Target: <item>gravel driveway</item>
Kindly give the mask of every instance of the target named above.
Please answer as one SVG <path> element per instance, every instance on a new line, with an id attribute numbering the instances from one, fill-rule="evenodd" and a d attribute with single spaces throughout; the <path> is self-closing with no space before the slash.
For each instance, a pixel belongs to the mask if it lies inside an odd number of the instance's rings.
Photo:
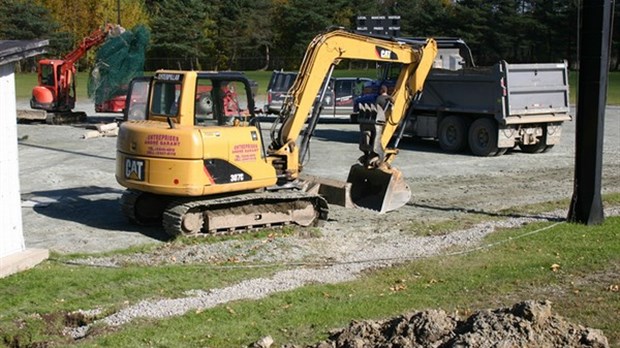
<path id="1" fill-rule="evenodd" d="M 86 129 L 78 126 L 18 125 L 21 192 L 24 233 L 27 247 L 47 248 L 62 253 L 107 251 L 143 243 L 163 241 L 167 238 L 160 228 L 145 228 L 128 224 L 120 213 L 118 200 L 123 189 L 114 179 L 116 137 L 81 139 Z M 485 158 L 462 154 L 457 155 L 443 153 L 434 141 L 403 141 L 395 165 L 403 171 L 412 190 L 412 198 L 409 204 L 397 211 L 382 215 L 366 211 L 345 209 L 333 207 L 328 222 L 322 227 L 322 234 L 328 236 L 335 231 L 358 237 L 336 248 L 354 249 L 363 247 L 359 240 L 379 238 L 384 234 L 416 221 L 426 221 L 456 217 L 459 211 L 472 210 L 492 214 L 504 208 L 571 197 L 573 188 L 574 144 L 574 122 L 567 122 L 564 127 L 561 143 L 548 153 L 535 155 L 522 153 L 517 150 L 502 156 Z M 357 126 L 345 123 L 325 123 L 319 125 L 311 146 L 310 159 L 304 169 L 306 173 L 345 181 L 349 168 L 360 154 L 357 148 Z M 609 107 L 606 114 L 602 192 L 620 192 L 620 107 Z M 89 104 L 82 104 L 76 109 L 88 112 L 90 123 L 113 122 L 114 115 L 96 115 Z M 17 106 L 23 108 L 25 103 L 21 102 Z"/>

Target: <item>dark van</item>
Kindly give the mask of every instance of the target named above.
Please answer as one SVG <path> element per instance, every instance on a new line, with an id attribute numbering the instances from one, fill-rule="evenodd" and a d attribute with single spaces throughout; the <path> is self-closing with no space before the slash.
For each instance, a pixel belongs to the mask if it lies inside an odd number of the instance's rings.
<path id="1" fill-rule="evenodd" d="M 368 78 L 348 77 L 340 77 L 336 78 L 331 78 L 323 102 L 323 111 L 320 117 L 335 117 L 344 116 L 348 118 L 353 110 L 353 102 L 357 97 L 361 95 L 364 84 L 373 80 Z M 278 114 L 281 109 L 289 90 L 293 84 L 297 76 L 297 72 L 273 71 L 267 91 L 267 103 L 264 107 L 264 112 L 268 114 Z"/>

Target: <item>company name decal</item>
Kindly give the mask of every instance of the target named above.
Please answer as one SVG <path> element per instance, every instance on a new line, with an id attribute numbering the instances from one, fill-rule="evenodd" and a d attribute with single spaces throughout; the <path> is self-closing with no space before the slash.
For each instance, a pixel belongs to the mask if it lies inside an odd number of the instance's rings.
<path id="1" fill-rule="evenodd" d="M 234 155 L 234 160 L 237 162 L 251 162 L 257 160 L 257 153 L 259 149 L 258 145 L 254 143 L 248 144 L 239 144 L 234 146 L 232 150 L 232 154 Z"/>
<path id="2" fill-rule="evenodd" d="M 146 137 L 144 143 L 147 147 L 147 155 L 176 155 L 176 148 L 180 146 L 180 141 L 179 137 L 174 135 L 158 134 L 151 134 Z"/>

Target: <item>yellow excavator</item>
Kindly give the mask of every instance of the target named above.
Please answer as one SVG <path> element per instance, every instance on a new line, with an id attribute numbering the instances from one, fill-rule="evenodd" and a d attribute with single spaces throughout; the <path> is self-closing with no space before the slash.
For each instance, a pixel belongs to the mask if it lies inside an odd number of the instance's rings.
<path id="1" fill-rule="evenodd" d="M 308 47 L 297 78 L 278 118 L 272 125 L 269 146 L 263 140 L 263 131 L 256 117 L 252 89 L 244 73 L 224 72 L 159 70 L 151 78 L 139 78 L 133 81 L 127 98 L 126 121 L 121 124 L 117 144 L 116 179 L 126 190 L 121 198 L 122 211 L 131 221 L 140 224 L 162 223 L 166 232 L 173 236 L 244 232 L 248 229 L 293 224 L 308 226 L 327 218 L 329 204 L 312 183 L 301 176 L 305 155 L 321 111 L 322 97 L 334 67 L 343 59 L 402 63 L 403 67 L 392 96 L 392 106 L 385 110 L 375 105 L 362 106 L 359 118 L 361 158 L 351 168 L 347 179 L 349 199 L 357 206 L 383 212 L 396 209 L 407 203 L 411 194 L 400 171 L 391 166 L 398 149 L 387 146 L 404 118 L 409 101 L 420 91 L 436 56 L 437 46 L 431 38 L 424 45 L 414 46 L 390 39 L 361 35 L 337 28 L 316 36 Z"/>

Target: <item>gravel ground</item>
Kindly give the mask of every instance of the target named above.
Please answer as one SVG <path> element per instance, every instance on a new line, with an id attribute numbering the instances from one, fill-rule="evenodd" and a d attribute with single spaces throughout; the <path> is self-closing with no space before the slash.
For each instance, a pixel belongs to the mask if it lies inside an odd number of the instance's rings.
<path id="1" fill-rule="evenodd" d="M 18 125 L 23 227 L 27 247 L 45 248 L 62 253 L 82 252 L 87 253 L 108 251 L 144 243 L 165 241 L 167 237 L 159 228 L 144 228 L 128 224 L 120 213 L 118 200 L 123 189 L 114 179 L 116 137 L 81 139 L 87 129 L 76 126 Z M 412 198 L 408 205 L 392 213 L 380 215 L 365 211 L 353 210 L 330 214 L 331 219 L 322 230 L 323 235 L 342 230 L 352 241 L 345 248 L 361 248 L 360 241 L 376 238 L 398 226 L 406 226 L 412 222 L 457 218 L 463 210 L 474 210 L 491 216 L 501 209 L 532 203 L 569 198 L 573 190 L 574 144 L 574 122 L 567 122 L 563 130 L 562 142 L 548 153 L 535 155 L 526 154 L 516 151 L 500 157 L 481 158 L 465 154 L 457 155 L 442 153 L 435 142 L 404 142 L 395 164 L 404 174 L 412 191 Z M 305 167 L 304 173 L 345 181 L 349 166 L 358 158 L 356 125 L 327 123 L 319 125 L 311 148 L 310 159 Z M 620 191 L 620 107 L 611 107 L 607 109 L 602 188 L 603 193 Z M 115 116 L 94 114 L 90 105 L 80 105 L 89 114 L 89 123 L 112 122 Z M 22 101 L 17 107 L 26 107 Z"/>
<path id="2" fill-rule="evenodd" d="M 118 266 L 128 263 L 148 264 L 209 262 L 216 263 L 233 257 L 241 261 L 255 263 L 299 263 L 298 267 L 277 273 L 269 278 L 250 279 L 223 289 L 196 289 L 182 298 L 138 302 L 100 320 L 110 325 L 121 325 L 137 317 L 163 317 L 182 314 L 189 310 L 212 307 L 232 300 L 261 298 L 275 292 L 289 290 L 312 282 L 335 283 L 350 280 L 366 269 L 390 265 L 408 259 L 437 255 L 449 247 L 476 248 L 483 237 L 498 227 L 518 226 L 539 219 L 562 220 L 566 215 L 565 211 L 539 216 L 499 218 L 500 209 L 571 197 L 573 187 L 574 144 L 574 121 L 564 126 L 562 143 L 546 154 L 532 155 L 515 151 L 501 157 L 483 158 L 466 155 L 443 154 L 435 142 L 405 142 L 395 163 L 408 179 L 413 195 L 408 205 L 394 212 L 380 215 L 368 211 L 332 207 L 329 219 L 312 238 L 292 237 L 255 241 L 231 241 L 180 248 L 160 248 L 154 253 L 125 256 L 85 258 L 80 262 L 104 266 Z M 120 214 L 118 202 L 122 189 L 114 179 L 114 138 L 81 139 L 86 128 L 75 126 L 18 125 L 24 233 L 27 246 L 47 248 L 62 253 L 90 253 L 108 251 L 146 243 L 163 243 L 167 238 L 160 228 L 143 228 L 128 224 Z M 350 166 L 358 156 L 356 125 L 325 123 L 317 128 L 310 159 L 304 171 L 309 174 L 344 180 Z M 607 109 L 602 192 L 620 192 L 620 108 L 611 107 Z M 475 212 L 490 220 L 469 229 L 441 236 L 415 237 L 410 230 L 413 224 L 461 218 L 465 212 Z M 90 123 L 113 121 L 113 116 L 96 115 L 86 107 Z M 87 326 L 67 331 L 75 337 L 81 337 L 89 330 Z M 615 208 L 605 210 L 608 215 L 619 214 Z"/>

